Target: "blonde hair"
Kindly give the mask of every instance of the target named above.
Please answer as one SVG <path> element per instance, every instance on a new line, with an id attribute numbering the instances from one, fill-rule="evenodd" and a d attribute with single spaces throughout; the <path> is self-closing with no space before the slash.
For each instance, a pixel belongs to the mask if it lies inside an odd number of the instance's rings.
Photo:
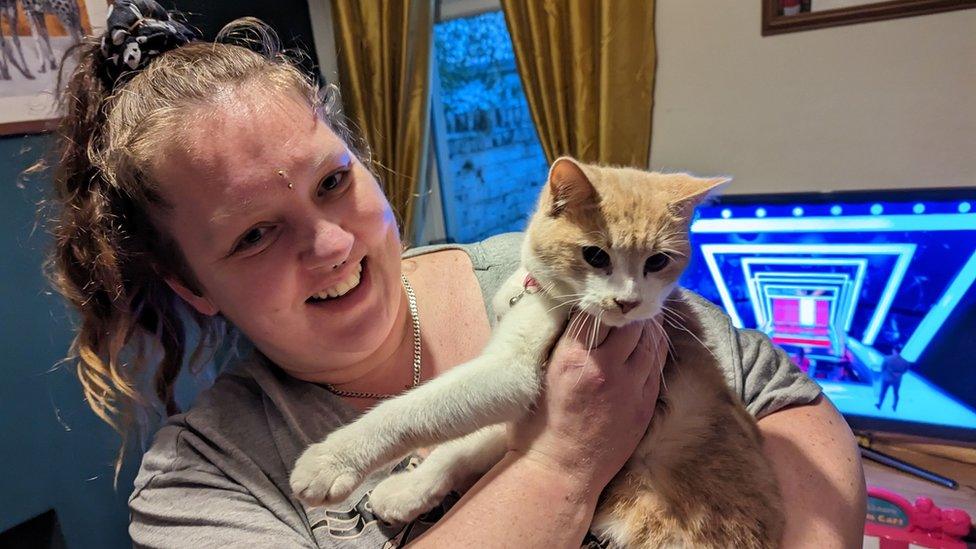
<path id="1" fill-rule="evenodd" d="M 218 93 L 256 83 L 269 93 L 298 93 L 369 164 L 362 141 L 354 138 L 335 110 L 336 88 L 321 90 L 316 82 L 297 68 L 293 55 L 282 52 L 272 31 L 261 22 L 247 17 L 225 26 L 214 43 L 192 42 L 162 54 L 144 69 L 112 87 L 98 74 L 102 59 L 96 38 L 77 46 L 78 62 L 59 98 L 66 114 L 60 124 L 52 228 L 55 242 L 47 265 L 53 284 L 78 312 L 79 325 L 67 359 L 75 360 L 84 395 L 93 411 L 122 435 L 123 443 L 116 466 L 118 472 L 128 435 L 138 418 L 178 413 L 173 386 L 187 358 L 191 369 L 201 365 L 231 330 L 221 318 L 204 316 L 184 304 L 164 281 L 173 277 L 199 294 L 199 285 L 175 242 L 151 222 L 151 214 L 164 215 L 168 207 L 150 173 L 161 149 L 191 121 L 188 111 L 210 103 Z M 200 335 L 192 351 L 188 353 L 187 320 L 198 327 Z"/>

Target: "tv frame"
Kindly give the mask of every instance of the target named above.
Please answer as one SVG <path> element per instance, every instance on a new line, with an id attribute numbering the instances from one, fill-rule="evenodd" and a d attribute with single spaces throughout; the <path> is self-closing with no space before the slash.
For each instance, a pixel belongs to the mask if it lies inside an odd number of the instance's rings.
<path id="1" fill-rule="evenodd" d="M 893 202 L 970 200 L 976 206 L 976 186 L 956 187 L 908 188 L 891 188 L 773 193 L 753 193 L 720 195 L 702 205 L 707 207 L 748 205 L 752 204 L 785 205 L 796 203 L 809 204 L 820 204 L 832 202 L 869 202 L 874 201 Z M 968 428 L 881 418 L 841 412 L 853 431 L 860 432 L 897 434 L 962 443 L 966 445 L 976 445 L 976 425 Z"/>

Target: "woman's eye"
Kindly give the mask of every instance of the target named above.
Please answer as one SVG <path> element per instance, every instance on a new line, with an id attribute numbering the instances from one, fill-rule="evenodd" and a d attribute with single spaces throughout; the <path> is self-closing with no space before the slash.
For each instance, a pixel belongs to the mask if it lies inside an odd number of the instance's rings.
<path id="1" fill-rule="evenodd" d="M 345 172 L 337 172 L 328 176 L 321 182 L 317 191 L 317 195 L 320 197 L 339 188 L 342 184 L 346 174 Z"/>
<path id="2" fill-rule="evenodd" d="M 272 228 L 270 227 L 254 227 L 246 232 L 239 240 L 234 249 L 234 253 L 250 248 L 260 243 Z"/>
<path id="3" fill-rule="evenodd" d="M 607 268 L 611 262 L 610 256 L 601 248 L 594 246 L 587 246 L 582 248 L 582 254 L 585 261 L 593 267 L 601 269 Z"/>
<path id="4" fill-rule="evenodd" d="M 646 274 L 659 271 L 666 267 L 670 261 L 668 256 L 662 253 L 658 253 L 651 256 L 645 261 L 644 274 Z"/>

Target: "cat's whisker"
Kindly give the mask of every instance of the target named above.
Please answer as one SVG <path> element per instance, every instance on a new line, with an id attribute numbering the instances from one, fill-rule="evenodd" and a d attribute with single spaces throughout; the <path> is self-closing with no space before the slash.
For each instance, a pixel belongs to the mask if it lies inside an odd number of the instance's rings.
<path id="1" fill-rule="evenodd" d="M 602 317 L 606 311 L 601 311 L 598 315 L 592 331 L 592 336 L 589 346 L 588 344 L 587 359 L 588 359 L 590 353 L 597 343 L 597 339 L 599 334 L 599 330 L 602 322 Z"/>
<path id="2" fill-rule="evenodd" d="M 593 323 L 588 339 L 586 361 L 588 363 L 591 351 L 592 351 L 602 318 L 604 311 L 601 311 Z M 581 368 L 579 377 L 575 383 L 574 387 L 580 383 L 583 373 L 583 368 Z"/>
<path id="3" fill-rule="evenodd" d="M 588 334 L 587 339 L 587 361 L 585 362 L 583 367 L 580 367 L 580 373 L 574 385 L 575 387 L 581 382 L 585 367 L 585 365 L 589 358 L 593 345 L 592 345 L 595 333 L 595 330 L 598 326 L 603 313 L 602 310 L 601 312 L 594 321 Z M 577 333 L 573 336 L 576 338 L 582 330 L 585 325 L 584 314 L 578 314 L 574 321 L 579 321 Z"/>
<path id="4" fill-rule="evenodd" d="M 674 327 L 677 327 L 677 325 L 681 324 L 681 321 L 667 314 L 666 313 L 663 317 L 666 322 L 670 325 L 674 325 Z"/>
<path id="5" fill-rule="evenodd" d="M 569 304 L 576 305 L 582 302 L 584 296 L 576 297 L 568 297 L 556 299 L 553 300 L 561 304 Z"/>
<path id="6" fill-rule="evenodd" d="M 566 333 L 572 335 L 573 330 L 578 321 L 579 317 L 579 315 L 576 316 L 571 318 L 571 319 L 568 325 L 564 331 Z"/>
<path id="7" fill-rule="evenodd" d="M 670 339 L 666 331 L 659 321 L 655 318 L 651 318 L 652 324 L 659 331 L 668 347 L 668 356 L 671 357 L 672 348 L 670 343 Z M 666 393 L 668 390 L 664 374 L 664 370 L 668 357 L 666 357 L 664 361 L 661 362 L 659 370 L 661 385 Z M 655 338 L 654 348 L 654 352 L 658 353 L 658 343 Z"/>
<path id="8" fill-rule="evenodd" d="M 674 309 L 665 305 L 661 306 L 662 311 L 664 311 L 671 314 L 678 318 L 683 319 L 684 319 L 684 317 L 681 313 Z"/>
<path id="9" fill-rule="evenodd" d="M 580 313 L 578 317 L 579 322 L 578 323 L 576 331 L 573 335 L 575 339 L 579 339 L 584 330 L 587 329 L 587 325 L 588 319 L 592 319 L 592 317 L 585 313 Z"/>
<path id="10" fill-rule="evenodd" d="M 678 315 L 674 312 L 666 309 L 662 309 L 661 314 L 664 319 L 673 321 L 677 322 L 684 319 L 677 316 Z"/>
<path id="11" fill-rule="evenodd" d="M 574 319 L 572 324 L 576 325 L 575 326 L 575 330 L 569 330 L 570 334 L 573 339 L 577 339 L 580 334 L 585 326 L 585 313 L 580 313 Z"/>
<path id="12" fill-rule="evenodd" d="M 658 247 L 656 251 L 666 256 L 669 260 L 673 261 L 678 258 L 683 258 L 687 256 L 687 254 L 675 249 L 670 248 Z"/>
<path id="13" fill-rule="evenodd" d="M 663 322 L 656 318 L 654 319 L 656 323 L 662 331 L 665 340 L 668 345 L 668 351 L 669 357 L 674 358 L 675 356 L 675 351 L 672 340 L 670 335 L 665 328 L 664 323 L 673 324 L 673 322 L 668 316 L 666 312 L 662 311 Z"/>
<path id="14" fill-rule="evenodd" d="M 687 253 L 677 249 L 663 247 L 659 250 L 665 253 L 669 253 L 679 257 L 685 257 Z"/>
<path id="15" fill-rule="evenodd" d="M 573 300 L 568 300 L 559 302 L 554 306 L 547 310 L 548 313 L 554 310 L 567 305 L 574 306 L 582 301 L 582 299 L 577 299 Z"/>
<path id="16" fill-rule="evenodd" d="M 672 311 L 662 311 L 663 318 L 671 324 L 675 325 L 676 328 L 680 326 L 682 329 L 686 329 L 684 325 L 685 318 L 679 315 L 681 314 Z"/>
<path id="17" fill-rule="evenodd" d="M 585 336 L 585 343 L 584 343 L 586 350 L 586 355 L 588 360 L 590 349 L 590 343 L 592 336 L 593 327 L 595 326 L 595 317 L 592 322 L 587 326 Z"/>
<path id="18" fill-rule="evenodd" d="M 669 320 L 669 322 L 673 327 L 682 331 L 686 333 L 690 336 L 702 346 L 715 360 L 720 361 L 721 359 L 695 334 L 690 330 L 683 324 Z"/>
<path id="19" fill-rule="evenodd" d="M 585 291 L 584 293 L 577 293 L 558 295 L 549 296 L 555 299 L 566 297 L 579 297 L 584 296 L 586 295 Z"/>
<path id="20" fill-rule="evenodd" d="M 662 308 L 662 312 L 670 317 L 679 319 L 684 320 L 684 316 L 679 312 L 675 310 L 666 307 Z"/>

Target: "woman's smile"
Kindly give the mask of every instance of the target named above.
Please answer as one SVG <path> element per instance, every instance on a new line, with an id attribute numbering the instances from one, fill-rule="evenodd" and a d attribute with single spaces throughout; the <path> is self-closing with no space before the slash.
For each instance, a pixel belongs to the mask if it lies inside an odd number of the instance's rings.
<path id="1" fill-rule="evenodd" d="M 358 286 L 361 279 L 362 266 L 362 262 L 356 262 L 352 272 L 345 275 L 344 278 L 337 283 L 312 295 L 308 301 L 323 301 L 329 299 L 333 299 L 340 298 L 353 289 Z"/>
<path id="2" fill-rule="evenodd" d="M 360 262 L 355 264 L 346 271 L 350 272 L 338 283 L 313 295 L 306 300 L 306 304 L 315 310 L 325 312 L 329 314 L 340 314 L 347 313 L 357 308 L 368 299 L 372 284 L 370 284 L 370 273 L 367 259 L 363 258 Z"/>

